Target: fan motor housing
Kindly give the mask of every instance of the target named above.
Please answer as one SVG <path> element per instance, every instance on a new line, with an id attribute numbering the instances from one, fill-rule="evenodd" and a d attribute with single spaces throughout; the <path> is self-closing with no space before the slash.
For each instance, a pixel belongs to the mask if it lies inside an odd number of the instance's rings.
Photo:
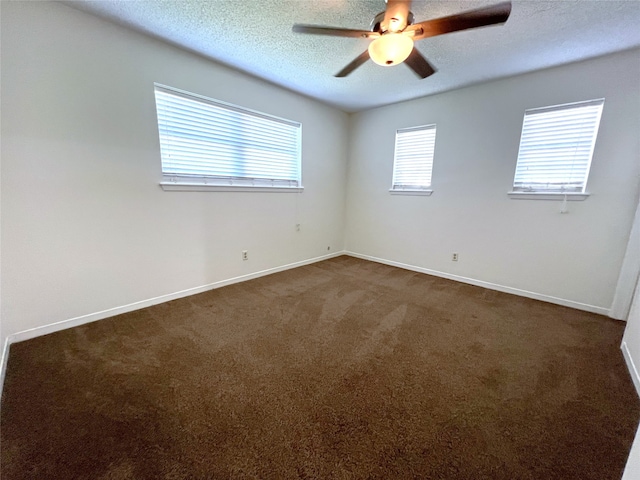
<path id="1" fill-rule="evenodd" d="M 385 16 L 385 11 L 381 11 L 383 12 L 378 13 L 371 22 L 370 26 L 370 30 L 381 34 L 384 33 L 381 29 L 381 26 Z M 407 18 L 407 26 L 414 24 L 414 16 L 412 12 L 409 12 Z"/>

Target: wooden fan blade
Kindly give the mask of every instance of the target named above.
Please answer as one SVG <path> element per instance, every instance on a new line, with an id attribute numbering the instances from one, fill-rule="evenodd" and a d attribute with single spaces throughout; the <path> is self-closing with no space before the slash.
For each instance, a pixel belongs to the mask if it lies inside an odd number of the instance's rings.
<path id="1" fill-rule="evenodd" d="M 481 8 L 450 16 L 422 22 L 409 26 L 406 31 L 414 31 L 413 39 L 415 40 L 458 31 L 474 28 L 505 23 L 509 17 L 511 10 L 511 1 L 487 7 Z"/>
<path id="2" fill-rule="evenodd" d="M 292 28 L 293 32 L 298 33 L 320 35 L 344 37 L 363 38 L 372 38 L 380 36 L 377 32 L 375 32 L 364 30 L 346 29 L 337 27 L 331 27 L 312 25 L 298 24 L 294 24 Z"/>
<path id="3" fill-rule="evenodd" d="M 387 0 L 384 19 L 381 23 L 381 29 L 383 32 L 387 31 L 396 32 L 404 30 L 407 26 L 411 3 L 411 0 Z"/>
<path id="4" fill-rule="evenodd" d="M 423 79 L 435 73 L 436 71 L 434 67 L 426 60 L 418 50 L 414 47 L 408 58 L 404 61 L 417 75 Z"/>
<path id="5" fill-rule="evenodd" d="M 366 62 L 370 58 L 368 50 L 365 50 L 364 52 L 346 66 L 339 72 L 334 76 L 339 78 L 345 77 L 355 70 L 357 68 Z"/>

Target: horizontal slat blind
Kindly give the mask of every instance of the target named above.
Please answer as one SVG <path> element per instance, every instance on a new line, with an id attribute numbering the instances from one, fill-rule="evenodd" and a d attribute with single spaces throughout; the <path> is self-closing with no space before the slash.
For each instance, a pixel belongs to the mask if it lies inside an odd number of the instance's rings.
<path id="1" fill-rule="evenodd" d="M 436 133 L 436 125 L 423 126 L 397 130 L 396 136 L 392 190 L 414 190 L 427 189 L 431 184 L 433 162 Z"/>
<path id="2" fill-rule="evenodd" d="M 296 122 L 281 119 L 156 84 L 155 92 L 163 175 L 172 182 L 183 177 L 200 178 L 210 184 L 252 186 L 300 186 L 301 125 Z"/>
<path id="3" fill-rule="evenodd" d="M 604 98 L 585 102 L 528 110 L 525 113 L 514 181 L 514 191 L 549 192 L 584 192 L 588 176 L 603 106 Z"/>

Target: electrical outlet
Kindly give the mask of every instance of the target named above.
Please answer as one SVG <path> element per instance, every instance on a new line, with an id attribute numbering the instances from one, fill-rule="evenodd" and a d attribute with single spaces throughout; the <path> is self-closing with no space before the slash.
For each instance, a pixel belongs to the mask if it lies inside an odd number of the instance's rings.
<path id="1" fill-rule="evenodd" d="M 295 225 L 296 232 L 297 231 L 299 232 L 301 230 L 301 226 L 299 223 Z"/>
<path id="2" fill-rule="evenodd" d="M 248 252 L 247 250 L 243 250 L 242 253 L 242 260 L 244 261 L 248 260 Z"/>
<path id="3" fill-rule="evenodd" d="M 327 251 L 330 251 L 330 246 L 327 246 Z"/>
<path id="4" fill-rule="evenodd" d="M 458 253 L 453 253 L 452 256 L 452 261 L 458 261 Z"/>

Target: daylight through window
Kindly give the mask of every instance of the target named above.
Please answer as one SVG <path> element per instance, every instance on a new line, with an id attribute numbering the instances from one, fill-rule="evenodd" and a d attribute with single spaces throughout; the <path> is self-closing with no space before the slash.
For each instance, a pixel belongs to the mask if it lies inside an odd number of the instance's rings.
<path id="1" fill-rule="evenodd" d="M 513 192 L 581 193 L 585 191 L 604 101 L 600 99 L 590 101 L 528 110 L 525 112 L 513 188 Z"/>
<path id="2" fill-rule="evenodd" d="M 436 125 L 428 125 L 397 130 L 396 135 L 393 177 L 391 191 L 423 192 L 430 192 L 435 144 L 436 132 Z"/>
<path id="3" fill-rule="evenodd" d="M 155 93 L 163 175 L 163 185 L 179 184 L 204 185 L 227 187 L 265 187 L 298 189 L 301 185 L 301 123 L 286 120 L 156 84 Z"/>

